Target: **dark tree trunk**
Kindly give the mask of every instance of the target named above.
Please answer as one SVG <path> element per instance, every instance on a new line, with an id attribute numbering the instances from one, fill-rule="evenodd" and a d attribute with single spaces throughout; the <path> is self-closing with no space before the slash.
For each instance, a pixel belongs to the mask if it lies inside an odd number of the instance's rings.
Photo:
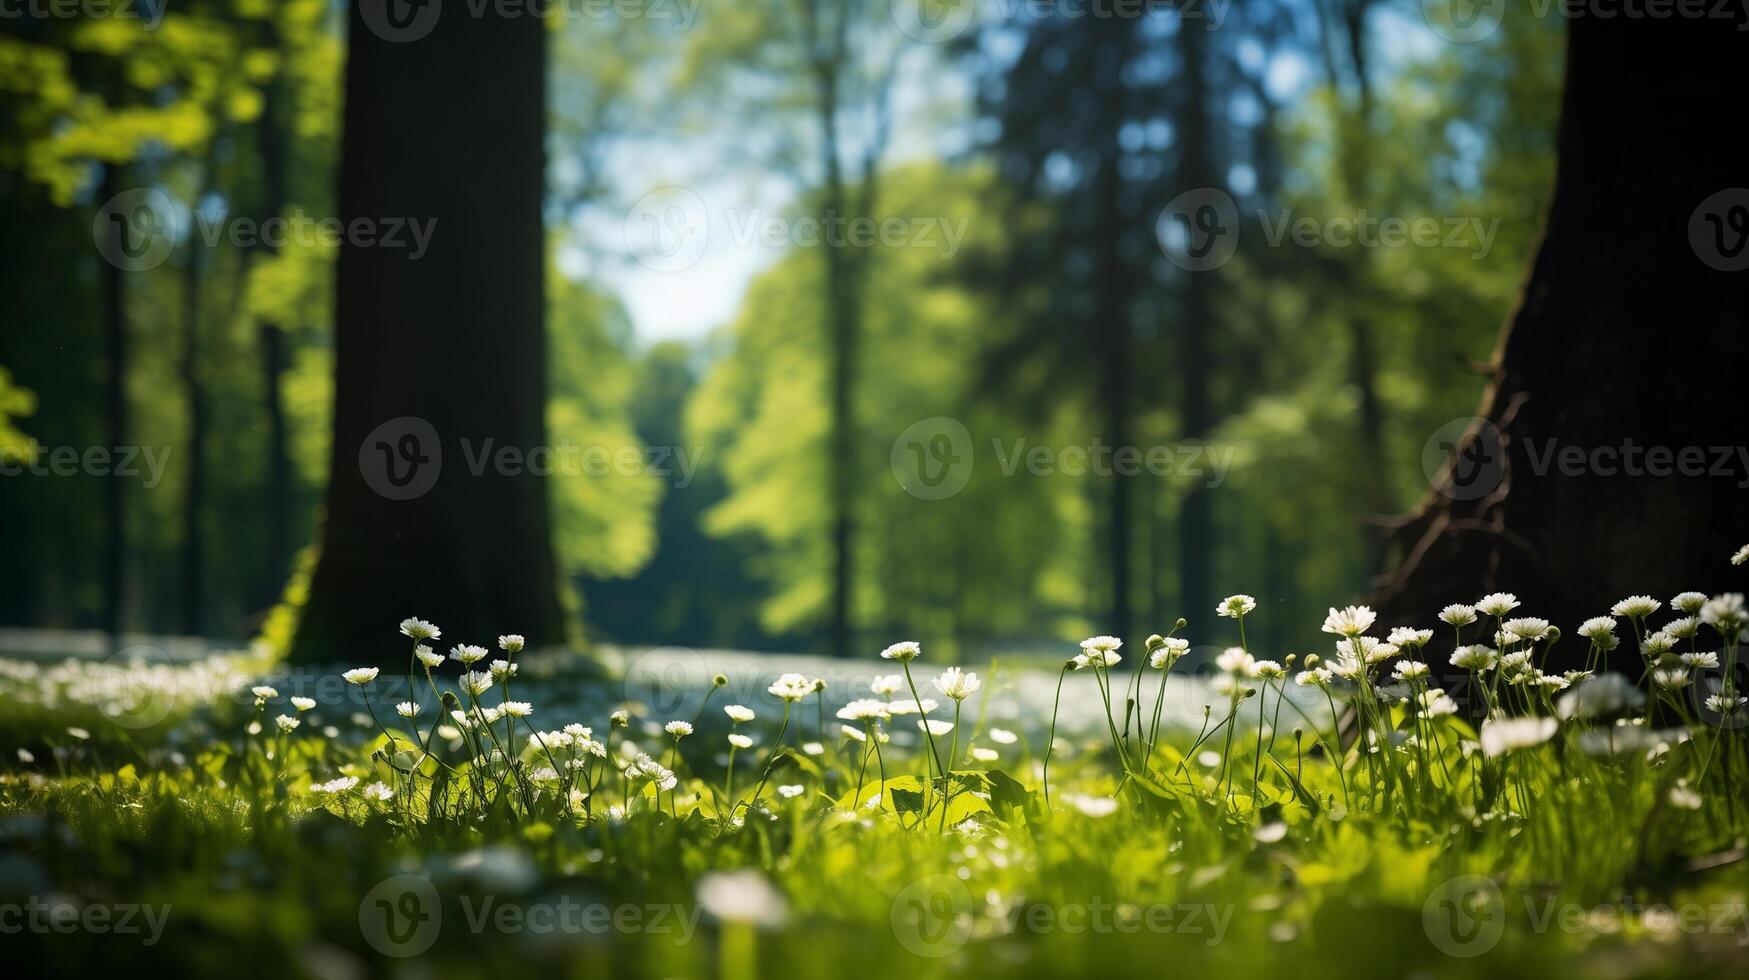
<path id="1" fill-rule="evenodd" d="M 280 592 L 287 571 L 290 546 L 290 488 L 289 433 L 282 391 L 283 374 L 288 367 L 285 332 L 281 324 L 263 323 L 259 328 L 264 408 L 267 422 L 265 507 L 265 567 L 258 599 L 264 605 Z M 286 144 L 284 128 L 295 115 L 290 105 L 283 71 L 263 88 L 263 110 L 256 124 L 257 144 L 262 176 L 262 202 L 260 218 L 264 221 L 279 216 L 286 202 Z M 264 47 L 275 51 L 281 42 L 270 20 L 263 25 Z M 270 256 L 276 251 L 272 246 L 264 247 Z"/>
<path id="2" fill-rule="evenodd" d="M 1102 104 L 1110 118 L 1099 129 L 1111 142 L 1101 153 L 1095 195 L 1101 244 L 1098 297 L 1093 334 L 1101 345 L 1101 385 L 1099 396 L 1103 403 L 1102 437 L 1116 455 L 1131 444 L 1132 388 L 1134 382 L 1133 299 L 1136 289 L 1134 277 L 1120 247 L 1120 227 L 1126 219 L 1122 205 L 1122 177 L 1118 169 L 1124 152 L 1118 137 L 1126 119 L 1124 67 L 1129 64 L 1134 46 L 1131 22 L 1116 18 L 1106 19 L 1109 50 L 1102 50 L 1094 65 Z M 1110 477 L 1105 543 L 1110 593 L 1108 630 L 1118 638 L 1132 639 L 1132 570 L 1131 489 L 1135 477 L 1114 469 Z"/>
<path id="3" fill-rule="evenodd" d="M 177 372 L 183 385 L 188 417 L 185 447 L 186 469 L 182 507 L 183 529 L 180 592 L 180 629 L 187 635 L 203 634 L 205 528 L 204 524 L 207 477 L 206 456 L 208 424 L 208 399 L 199 368 L 203 254 L 200 242 L 191 239 L 183 272 L 182 349 Z M 193 200 L 197 209 L 212 187 L 213 156 L 210 148 L 203 166 L 202 189 Z"/>
<path id="4" fill-rule="evenodd" d="M 127 444 L 128 408 L 126 386 L 128 355 L 123 268 L 112 259 L 100 265 L 105 355 L 105 437 L 112 450 Z M 119 646 L 119 637 L 125 625 L 127 539 L 125 481 L 118 479 L 103 480 L 105 545 L 102 622 L 114 645 Z M 123 190 L 120 165 L 112 163 L 104 165 L 100 194 L 102 201 L 110 201 Z M 123 255 L 122 226 L 113 222 L 107 227 L 111 238 L 102 254 L 111 257 Z"/>
<path id="5" fill-rule="evenodd" d="M 1749 499 L 1738 485 L 1745 475 L 1733 448 L 1729 474 L 1650 475 L 1645 448 L 1736 447 L 1743 443 L 1742 391 L 1734 372 L 1749 360 L 1749 273 L 1714 268 L 1749 261 L 1739 229 L 1749 216 L 1749 180 L 1749 132 L 1741 124 L 1742 85 L 1749 39 L 1727 20 L 1675 20 L 1647 23 L 1581 18 L 1571 20 L 1554 197 L 1524 295 L 1503 336 L 1495 373 L 1479 412 L 1501 439 L 1466 440 L 1457 467 L 1400 530 L 1406 560 L 1378 594 L 1383 624 L 1431 624 L 1440 606 L 1495 590 L 1516 592 L 1526 612 L 1549 617 L 1566 632 L 1629 593 L 1648 593 L 1665 602 L 1680 589 L 1715 591 L 1733 581 L 1726 558 L 1749 537 Z M 1642 473 L 1613 472 L 1618 460 L 1561 471 L 1561 450 L 1621 449 L 1632 442 Z M 1583 656 L 1580 640 L 1556 647 L 1556 659 Z M 1696 448 L 1703 456 L 1706 468 L 1718 461 L 1712 449 Z M 1624 649 L 1617 666 L 1638 661 Z"/>
<path id="6" fill-rule="evenodd" d="M 549 530 L 548 485 L 525 465 L 498 457 L 500 449 L 526 453 L 544 444 L 545 370 L 542 232 L 545 20 L 486 8 L 480 17 L 441 17 L 427 35 L 404 43 L 383 40 L 352 5 L 339 201 L 342 222 L 437 221 L 421 258 L 404 229 L 399 247 L 349 238 L 339 251 L 334 438 L 322 551 L 294 644 L 295 659 L 403 663 L 407 650 L 394 625 L 409 614 L 432 619 L 444 628 L 444 641 L 489 643 L 496 632 L 520 631 L 538 646 L 567 640 Z"/>
<path id="7" fill-rule="evenodd" d="M 1185 441 L 1205 439 L 1213 420 L 1207 380 L 1211 366 L 1208 353 L 1208 333 L 1214 307 L 1213 289 L 1217 286 L 1211 274 L 1198 272 L 1188 275 L 1182 297 L 1181 320 L 1175 333 L 1178 348 L 1174 353 L 1179 369 L 1178 398 L 1179 422 Z M 1206 32 L 1198 26 L 1179 30 L 1184 90 L 1179 186 L 1183 191 L 1214 186 L 1207 86 Z M 1187 487 L 1179 512 L 1178 568 L 1180 616 L 1204 623 L 1213 615 L 1215 600 L 1210 587 L 1212 535 L 1212 516 L 1208 489 L 1194 483 Z"/>

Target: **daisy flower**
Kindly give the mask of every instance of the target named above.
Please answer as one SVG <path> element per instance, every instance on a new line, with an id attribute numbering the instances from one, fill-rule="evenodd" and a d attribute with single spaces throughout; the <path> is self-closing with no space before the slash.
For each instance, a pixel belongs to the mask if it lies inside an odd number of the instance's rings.
<path id="1" fill-rule="evenodd" d="M 470 666 L 488 657 L 488 652 L 484 647 L 476 645 L 460 644 L 452 648 L 450 658 L 466 666 Z"/>
<path id="2" fill-rule="evenodd" d="M 403 701 L 396 704 L 396 712 L 400 717 L 410 719 L 415 717 L 422 711 L 422 705 L 417 702 L 409 701 Z"/>
<path id="3" fill-rule="evenodd" d="M 1217 605 L 1216 612 L 1218 616 L 1226 618 L 1239 618 L 1252 612 L 1256 607 L 1256 599 L 1248 594 L 1235 594 L 1224 599 Z"/>
<path id="4" fill-rule="evenodd" d="M 275 720 L 278 728 L 282 733 L 288 733 L 296 729 L 300 725 L 300 721 L 294 717 L 286 715 L 278 715 Z"/>
<path id="5" fill-rule="evenodd" d="M 1502 629 L 1513 637 L 1526 641 L 1538 641 L 1547 635 L 1551 625 L 1548 620 L 1532 617 L 1523 617 L 1505 621 L 1502 625 Z"/>
<path id="6" fill-rule="evenodd" d="M 738 749 L 747 749 L 752 747 L 753 741 L 751 737 L 741 734 L 731 734 L 726 737 L 730 744 Z"/>
<path id="7" fill-rule="evenodd" d="M 1149 666 L 1156 669 L 1169 668 L 1187 653 L 1190 645 L 1187 639 L 1173 637 L 1164 639 L 1162 643 L 1149 656 Z"/>
<path id="8" fill-rule="evenodd" d="M 367 799 L 381 802 L 389 800 L 394 794 L 393 790 L 379 780 L 366 786 L 362 793 Z"/>
<path id="9" fill-rule="evenodd" d="M 878 696 L 889 698 L 900 691 L 904 685 L 903 676 L 897 674 L 877 675 L 870 683 L 870 691 Z"/>
<path id="10" fill-rule="evenodd" d="M 740 704 L 732 704 L 724 707 L 725 714 L 732 722 L 738 724 L 753 721 L 756 716 L 752 710 Z"/>
<path id="11" fill-rule="evenodd" d="M 361 686 L 368 684 L 375 680 L 379 673 L 379 669 L 374 667 L 361 667 L 348 670 L 341 676 L 350 684 Z"/>
<path id="12" fill-rule="evenodd" d="M 418 662 L 425 667 L 428 671 L 443 664 L 445 658 L 428 646 L 420 645 L 415 648 L 414 655 Z"/>
<path id="13" fill-rule="evenodd" d="M 1674 610 L 1689 614 L 1697 613 L 1707 600 L 1707 596 L 1703 593 L 1694 591 L 1684 591 L 1671 599 L 1671 606 Z"/>
<path id="14" fill-rule="evenodd" d="M 1661 603 L 1648 595 L 1634 595 L 1617 602 L 1611 608 L 1614 616 L 1636 619 L 1642 619 L 1661 608 Z"/>
<path id="15" fill-rule="evenodd" d="M 1450 658 L 1451 665 L 1457 668 L 1474 671 L 1482 671 L 1495 666 L 1499 658 L 1498 652 L 1492 648 L 1482 645 L 1466 645 L 1456 649 Z"/>
<path id="16" fill-rule="evenodd" d="M 693 727 L 689 722 L 681 720 L 674 720 L 667 723 L 664 727 L 664 731 L 678 739 L 693 734 Z"/>
<path id="17" fill-rule="evenodd" d="M 1321 628 L 1323 632 L 1353 638 L 1365 633 L 1375 621 L 1376 613 L 1368 606 L 1349 606 L 1339 611 L 1333 607 L 1328 610 L 1328 614 Z"/>
<path id="18" fill-rule="evenodd" d="M 931 681 L 938 691 L 953 700 L 961 702 L 979 689 L 982 684 L 976 674 L 963 672 L 958 667 L 950 667 Z"/>
<path id="19" fill-rule="evenodd" d="M 1452 604 L 1444 607 L 1438 617 L 1442 622 L 1457 627 L 1469 625 L 1475 622 L 1477 610 L 1474 606 L 1462 604 Z"/>
<path id="20" fill-rule="evenodd" d="M 488 691 L 493 685 L 493 680 L 489 672 L 471 671 L 462 675 L 458 680 L 458 685 L 463 691 L 476 698 Z"/>
<path id="21" fill-rule="evenodd" d="M 518 634 L 499 635 L 497 639 L 499 647 L 508 653 L 513 654 L 522 650 L 526 643 L 525 637 Z"/>
<path id="22" fill-rule="evenodd" d="M 890 645 L 880 652 L 880 658 L 905 663 L 918 657 L 921 652 L 920 644 L 914 641 L 903 641 Z"/>
<path id="23" fill-rule="evenodd" d="M 1387 638 L 1387 642 L 1400 647 L 1417 648 L 1431 641 L 1434 631 L 1427 629 L 1417 629 L 1409 627 L 1397 627 L 1392 629 Z"/>
<path id="24" fill-rule="evenodd" d="M 418 642 L 439 639 L 442 631 L 434 624 L 424 620 L 410 617 L 401 621 L 399 629 L 402 634 Z"/>
<path id="25" fill-rule="evenodd" d="M 783 700 L 793 702 L 800 701 L 815 690 L 814 682 L 799 673 L 784 673 L 768 687 L 768 693 Z"/>
<path id="26" fill-rule="evenodd" d="M 520 701 L 509 701 L 500 706 L 500 712 L 513 718 L 526 718 L 532 714 L 533 708 L 531 703 Z"/>
<path id="27" fill-rule="evenodd" d="M 1475 609 L 1483 614 L 1498 618 L 1518 607 L 1519 603 L 1516 596 L 1510 593 L 1493 593 L 1485 596 L 1476 603 Z"/>
<path id="28" fill-rule="evenodd" d="M 289 701 L 298 712 L 306 712 L 315 708 L 318 704 L 314 699 L 306 697 L 294 696 Z"/>

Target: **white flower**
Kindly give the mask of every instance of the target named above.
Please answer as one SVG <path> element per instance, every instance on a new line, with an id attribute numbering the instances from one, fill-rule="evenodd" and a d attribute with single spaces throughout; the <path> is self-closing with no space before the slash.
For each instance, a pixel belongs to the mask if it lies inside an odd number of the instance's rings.
<path id="1" fill-rule="evenodd" d="M 891 645 L 882 650 L 880 654 L 881 658 L 901 662 L 907 662 L 918 657 L 921 652 L 920 644 L 914 641 L 902 641 Z"/>
<path id="2" fill-rule="evenodd" d="M 1216 610 L 1218 616 L 1228 618 L 1240 618 L 1256 609 L 1256 600 L 1252 596 L 1245 594 L 1235 594 L 1224 599 L 1217 605 Z"/>
<path id="3" fill-rule="evenodd" d="M 1157 669 L 1169 668 L 1187 653 L 1190 645 L 1187 639 L 1172 637 L 1165 639 L 1162 645 L 1150 654 L 1149 663 L 1150 667 Z"/>
<path id="4" fill-rule="evenodd" d="M 278 728 L 281 732 L 288 733 L 296 729 L 300 725 L 300 721 L 294 717 L 286 715 L 279 715 L 275 720 Z"/>
<path id="5" fill-rule="evenodd" d="M 507 678 L 515 675 L 519 666 L 503 659 L 495 659 L 490 662 L 488 666 L 489 671 L 495 680 L 502 682 Z"/>
<path id="6" fill-rule="evenodd" d="M 1690 615 L 1675 619 L 1665 625 L 1660 631 L 1672 637 L 1685 640 L 1694 638 L 1698 633 L 1700 622 L 1698 617 Z"/>
<path id="7" fill-rule="evenodd" d="M 1251 664 L 1250 676 L 1266 680 L 1281 680 L 1287 676 L 1286 670 L 1279 662 L 1271 660 L 1256 660 Z"/>
<path id="8" fill-rule="evenodd" d="M 1736 566 L 1740 566 L 1749 561 L 1749 544 L 1746 544 L 1733 554 L 1730 560 L 1732 565 Z"/>
<path id="9" fill-rule="evenodd" d="M 264 685 L 259 685 L 251 688 L 251 693 L 258 699 L 258 703 L 267 700 L 278 697 L 278 693 L 276 689 L 270 686 Z"/>
<path id="10" fill-rule="evenodd" d="M 294 696 L 289 701 L 298 712 L 305 712 L 313 709 L 318 705 L 314 699 L 306 697 Z"/>
<path id="11" fill-rule="evenodd" d="M 904 685 L 903 677 L 897 674 L 877 675 L 870 683 L 870 691 L 878 696 L 889 698 L 900 691 Z"/>
<path id="12" fill-rule="evenodd" d="M 798 784 L 790 784 L 777 786 L 777 792 L 785 798 L 795 798 L 801 795 L 805 792 L 805 786 Z"/>
<path id="13" fill-rule="evenodd" d="M 428 670 L 442 665 L 444 657 L 428 646 L 420 645 L 415 648 L 414 657 Z"/>
<path id="14" fill-rule="evenodd" d="M 1691 668 L 1712 669 L 1717 669 L 1720 665 L 1718 653 L 1714 652 L 1690 652 L 1681 654 L 1679 658 L 1684 665 Z"/>
<path id="15" fill-rule="evenodd" d="M 1696 810 L 1700 809 L 1703 804 L 1703 800 L 1699 793 L 1686 785 L 1687 781 L 1683 780 L 1672 786 L 1668 793 L 1668 799 L 1671 805 L 1681 809 Z"/>
<path id="16" fill-rule="evenodd" d="M 1397 627 L 1392 629 L 1387 638 L 1387 642 L 1400 647 L 1417 648 L 1431 641 L 1433 634 L 1432 630 L 1407 627 Z"/>
<path id="17" fill-rule="evenodd" d="M 1588 618 L 1577 630 L 1579 636 L 1594 640 L 1606 634 L 1613 634 L 1616 627 L 1614 617 L 1599 617 Z"/>
<path id="18" fill-rule="evenodd" d="M 988 733 L 991 740 L 999 744 L 1007 745 L 1013 744 L 1018 740 L 1018 736 L 1014 732 L 1000 728 L 991 728 Z"/>
<path id="19" fill-rule="evenodd" d="M 403 701 L 396 704 L 396 712 L 400 717 L 410 719 L 415 717 L 422 711 L 422 706 L 420 703 L 411 701 Z"/>
<path id="20" fill-rule="evenodd" d="M 1688 684 L 1691 678 L 1688 669 L 1684 668 L 1666 668 L 1654 670 L 1652 674 L 1652 682 L 1662 689 L 1670 691 L 1680 690 Z"/>
<path id="21" fill-rule="evenodd" d="M 497 639 L 499 647 L 508 653 L 513 654 L 522 650 L 526 643 L 525 637 L 518 634 L 499 635 Z"/>
<path id="22" fill-rule="evenodd" d="M 677 775 L 647 755 L 639 754 L 634 762 L 627 766 L 624 772 L 628 779 L 634 780 L 647 779 L 655 783 L 659 789 L 666 791 L 674 789 L 678 784 Z"/>
<path id="23" fill-rule="evenodd" d="M 1438 617 L 1441 621 L 1453 626 L 1460 627 L 1474 623 L 1476 619 L 1476 608 L 1470 605 L 1460 604 L 1452 604 L 1444 607 Z"/>
<path id="24" fill-rule="evenodd" d="M 804 753 L 810 756 L 819 756 L 823 754 L 825 750 L 823 744 L 818 741 L 809 741 L 803 743 L 801 747 Z"/>
<path id="25" fill-rule="evenodd" d="M 360 686 L 368 684 L 373 681 L 379 675 L 379 669 L 374 667 L 361 667 L 348 670 L 342 676 L 349 683 Z"/>
<path id="26" fill-rule="evenodd" d="M 700 877 L 697 887 L 698 904 L 716 919 L 731 922 L 746 923 L 771 929 L 782 925 L 787 917 L 787 907 L 782 894 L 757 871 L 747 871 L 709 872 Z"/>
<path id="27" fill-rule="evenodd" d="M 408 637 L 417 641 L 435 640 L 441 637 L 441 631 L 436 625 L 418 618 L 407 618 L 400 622 L 400 632 Z"/>
<path id="28" fill-rule="evenodd" d="M 1418 695 L 1419 708 L 1422 714 L 1429 718 L 1446 716 L 1455 714 L 1460 709 L 1457 704 L 1442 688 L 1432 688 Z"/>
<path id="29" fill-rule="evenodd" d="M 1304 687 L 1314 687 L 1325 688 L 1330 684 L 1333 676 L 1329 668 L 1319 667 L 1302 671 L 1295 675 L 1295 683 Z"/>
<path id="30" fill-rule="evenodd" d="M 733 733 L 727 736 L 729 743 L 737 749 L 744 749 L 751 748 L 753 744 L 752 738 L 746 735 Z"/>
<path id="31" fill-rule="evenodd" d="M 1707 600 L 1707 596 L 1703 593 L 1694 591 L 1685 591 L 1673 597 L 1670 604 L 1674 610 L 1689 614 L 1697 613 Z"/>
<path id="32" fill-rule="evenodd" d="M 1406 681 L 1426 677 L 1429 673 L 1429 668 L 1427 664 L 1421 661 L 1406 660 L 1397 662 L 1393 667 L 1393 675 L 1399 680 Z"/>
<path id="33" fill-rule="evenodd" d="M 946 721 L 933 719 L 919 719 L 918 725 L 921 730 L 927 723 L 927 731 L 932 735 L 946 735 L 954 729 L 954 723 Z"/>
<path id="34" fill-rule="evenodd" d="M 340 793 L 350 790 L 358 784 L 359 779 L 355 777 L 340 777 L 324 783 L 311 784 L 310 791 L 333 794 Z"/>
<path id="35" fill-rule="evenodd" d="M 956 701 L 963 701 L 980 688 L 981 683 L 976 674 L 963 672 L 958 667 L 950 667 L 932 681 L 933 685 L 942 694 Z"/>
<path id="36" fill-rule="evenodd" d="M 368 799 L 379 801 L 388 801 L 394 794 L 393 790 L 379 780 L 366 786 L 362 793 Z"/>
<path id="37" fill-rule="evenodd" d="M 1718 714 L 1728 716 L 1734 714 L 1749 702 L 1749 698 L 1727 694 L 1714 694 L 1706 697 L 1705 704 L 1708 709 Z"/>
<path id="38" fill-rule="evenodd" d="M 1645 696 L 1632 682 L 1619 673 L 1607 673 L 1579 682 L 1556 702 L 1556 713 L 1562 718 L 1594 718 L 1606 716 L 1627 709 L 1634 709 L 1644 704 Z"/>
<path id="39" fill-rule="evenodd" d="M 489 672 L 471 671 L 462 675 L 458 680 L 458 686 L 466 693 L 476 698 L 483 694 L 493 686 L 493 680 Z"/>
<path id="40" fill-rule="evenodd" d="M 1641 643 L 1642 652 L 1650 658 L 1655 658 L 1673 649 L 1677 644 L 1676 638 L 1661 630 L 1648 635 Z"/>
<path id="41" fill-rule="evenodd" d="M 743 705 L 737 704 L 731 704 L 724 707 L 725 715 L 734 723 L 738 724 L 755 720 L 755 712 Z"/>
<path id="42" fill-rule="evenodd" d="M 1480 733 L 1480 740 L 1485 754 L 1491 757 L 1499 756 L 1513 751 L 1537 746 L 1552 738 L 1557 728 L 1557 720 L 1547 717 L 1517 717 L 1513 718 L 1492 718 L 1484 721 Z"/>
<path id="43" fill-rule="evenodd" d="M 987 763 L 998 761 L 1000 757 L 998 752 L 992 749 L 984 747 L 973 747 L 970 751 L 970 755 L 974 760 Z"/>
<path id="44" fill-rule="evenodd" d="M 1715 597 L 1703 605 L 1700 614 L 1702 621 L 1723 633 L 1743 626 L 1745 621 L 1744 606 L 1744 596 L 1740 593 L 1727 593 Z"/>
<path id="45" fill-rule="evenodd" d="M 1612 613 L 1616 616 L 1637 619 L 1643 619 L 1659 609 L 1662 604 L 1648 595 L 1634 595 L 1617 602 L 1612 607 Z"/>
<path id="46" fill-rule="evenodd" d="M 1118 803 L 1115 798 L 1107 797 L 1097 797 L 1078 794 L 1067 794 L 1065 799 L 1087 817 L 1100 818 L 1114 814 L 1118 808 Z"/>
<path id="47" fill-rule="evenodd" d="M 664 727 L 664 731 L 678 739 L 693 734 L 693 727 L 689 722 L 682 720 L 671 720 Z"/>
<path id="48" fill-rule="evenodd" d="M 1523 617 L 1505 621 L 1502 625 L 1502 629 L 1512 636 L 1525 641 L 1536 641 L 1542 639 L 1549 633 L 1551 626 L 1548 620 L 1534 617 Z"/>
<path id="49" fill-rule="evenodd" d="M 1370 628 L 1376 617 L 1375 611 L 1366 606 L 1349 606 L 1339 611 L 1333 607 L 1329 609 L 1328 614 L 1321 628 L 1323 632 L 1352 638 L 1360 635 Z"/>
<path id="50" fill-rule="evenodd" d="M 531 703 L 520 701 L 507 701 L 501 707 L 502 713 L 513 718 L 525 718 L 531 715 L 533 708 Z"/>
<path id="51" fill-rule="evenodd" d="M 1485 596 L 1476 603 L 1475 608 L 1481 613 L 1498 618 L 1516 608 L 1519 604 L 1516 595 L 1509 593 L 1493 593 Z"/>
<path id="52" fill-rule="evenodd" d="M 1230 676 L 1251 676 L 1255 663 L 1254 658 L 1241 647 L 1229 647 L 1217 656 L 1215 663 L 1217 669 Z"/>
<path id="53" fill-rule="evenodd" d="M 1079 645 L 1082 652 L 1073 659 L 1079 669 L 1090 667 L 1103 667 L 1108 669 L 1117 665 L 1123 658 L 1116 652 L 1123 644 L 1119 638 L 1107 635 L 1097 635 L 1083 640 Z"/>
<path id="54" fill-rule="evenodd" d="M 852 700 L 836 711 L 836 717 L 842 720 L 849 721 L 884 720 L 891 716 L 887 703 L 877 699 L 861 698 Z"/>
<path id="55" fill-rule="evenodd" d="M 1499 656 L 1496 650 L 1483 645 L 1468 645 L 1457 648 L 1450 658 L 1451 665 L 1457 668 L 1474 671 L 1481 671 L 1491 668 L 1498 662 Z"/>
<path id="56" fill-rule="evenodd" d="M 924 698 L 920 707 L 916 700 L 902 700 L 890 702 L 887 706 L 888 711 L 894 715 L 925 714 L 936 709 L 939 705 L 935 700 Z"/>
<path id="57" fill-rule="evenodd" d="M 488 657 L 488 652 L 484 647 L 476 645 L 460 644 L 453 647 L 449 657 L 465 666 L 470 666 Z"/>
<path id="58" fill-rule="evenodd" d="M 791 702 L 800 701 L 815 690 L 814 682 L 800 673 L 784 673 L 768 687 L 768 692 L 772 695 Z"/>

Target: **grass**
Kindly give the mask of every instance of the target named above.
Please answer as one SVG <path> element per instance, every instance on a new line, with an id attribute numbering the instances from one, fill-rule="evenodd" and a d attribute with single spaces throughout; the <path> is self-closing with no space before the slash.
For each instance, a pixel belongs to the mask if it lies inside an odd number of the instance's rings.
<path id="1" fill-rule="evenodd" d="M 1620 618 L 1633 650 L 1609 650 L 1617 626 L 1582 637 L 1594 670 L 1644 658 L 1671 675 L 1647 683 L 1542 673 L 1558 631 L 1501 612 L 1428 638 L 1404 632 L 1367 645 L 1368 610 L 1333 611 L 1334 655 L 1260 662 L 1242 645 L 1221 654 L 1207 684 L 1169 677 L 1198 659 L 1173 635 L 1124 651 L 1099 637 L 1048 674 L 997 667 L 932 684 L 926 656 L 828 668 L 829 679 L 734 672 L 688 688 L 615 684 L 562 658 L 529 656 L 485 687 L 490 660 L 517 661 L 516 651 L 462 652 L 484 676 L 467 685 L 455 661 L 391 673 L 279 672 L 247 659 L 129 672 L 127 665 L 0 669 L 0 734 L 12 743 L 0 782 L 0 922 L 13 966 L 70 973 L 121 966 L 219 974 L 484 976 L 532 968 L 582 976 L 787 976 L 1110 975 L 1517 976 L 1562 971 L 1638 976 L 1711 975 L 1749 965 L 1745 731 L 1704 699 L 1732 697 L 1741 607 L 1725 595 L 1655 631 L 1637 605 Z M 1492 666 L 1446 667 L 1451 651 L 1485 644 Z M 940 731 L 924 736 L 914 712 L 920 699 Z M 758 717 L 734 722 L 724 708 L 740 700 Z M 1225 607 L 1243 637 L 1244 596 Z M 1718 641 L 1719 666 L 1698 655 L 1709 636 Z M 419 697 L 421 712 L 405 720 L 394 704 Z"/>

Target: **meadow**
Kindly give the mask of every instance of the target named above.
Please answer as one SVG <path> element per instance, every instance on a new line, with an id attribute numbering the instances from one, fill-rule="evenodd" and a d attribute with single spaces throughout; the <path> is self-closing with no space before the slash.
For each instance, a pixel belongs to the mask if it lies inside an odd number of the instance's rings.
<path id="1" fill-rule="evenodd" d="M 1245 640 L 1252 596 L 1226 598 L 1194 647 L 1188 622 L 1141 641 L 1092 636 L 1057 664 L 991 663 L 978 672 L 931 662 L 926 644 L 898 642 L 861 662 L 814 660 L 815 673 L 691 651 L 609 665 L 572 654 L 528 651 L 509 633 L 488 647 L 415 617 L 383 629 L 403 668 L 291 669 L 258 652 L 183 663 L 0 662 L 0 738 L 8 743 L 0 789 L 0 924 L 12 962 L 36 970 L 148 969 L 292 976 L 479 976 L 534 967 L 572 976 L 944 976 L 969 970 L 1018 975 L 1520 976 L 1556 971 L 1615 976 L 1713 976 L 1749 965 L 1745 703 L 1734 678 L 1747 616 L 1739 593 L 1628 597 L 1567 633 L 1500 593 L 1447 607 L 1429 627 L 1383 629 L 1367 606 L 1329 610 L 1326 651 L 1269 658 Z M 1544 671 L 1557 642 L 1584 647 L 1584 670 Z"/>

